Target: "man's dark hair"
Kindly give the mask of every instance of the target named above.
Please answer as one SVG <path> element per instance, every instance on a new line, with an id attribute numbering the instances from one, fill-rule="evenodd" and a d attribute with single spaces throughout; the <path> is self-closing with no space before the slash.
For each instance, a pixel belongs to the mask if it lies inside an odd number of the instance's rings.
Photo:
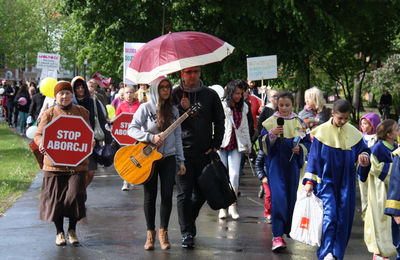
<path id="1" fill-rule="evenodd" d="M 352 109 L 352 105 L 347 100 L 343 99 L 338 99 L 340 100 L 335 101 L 333 105 L 333 111 L 336 113 L 351 113 L 353 108 Z"/>

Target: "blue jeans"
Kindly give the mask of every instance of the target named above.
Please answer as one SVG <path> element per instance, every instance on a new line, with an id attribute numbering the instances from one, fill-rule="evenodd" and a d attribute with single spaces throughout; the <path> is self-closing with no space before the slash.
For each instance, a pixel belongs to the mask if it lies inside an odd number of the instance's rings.
<path id="1" fill-rule="evenodd" d="M 217 152 L 221 159 L 221 160 L 225 166 L 226 167 L 227 167 L 229 173 L 230 181 L 233 187 L 239 187 L 239 179 L 240 167 L 242 155 L 238 150 L 239 149 L 235 149 L 230 151 L 224 150 L 218 150 Z"/>
<path id="2" fill-rule="evenodd" d="M 24 134 L 24 130 L 26 126 L 26 122 L 28 115 L 28 113 L 20 111 L 19 112 L 19 126 L 20 130 L 19 132 L 20 134 Z"/>

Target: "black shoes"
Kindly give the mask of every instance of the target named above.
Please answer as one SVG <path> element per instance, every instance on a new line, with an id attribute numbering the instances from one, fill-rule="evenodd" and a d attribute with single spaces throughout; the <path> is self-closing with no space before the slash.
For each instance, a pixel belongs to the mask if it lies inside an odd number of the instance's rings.
<path id="1" fill-rule="evenodd" d="M 185 235 L 184 237 L 183 235 L 182 242 L 182 247 L 185 248 L 193 248 L 194 246 L 194 239 L 192 235 Z"/>
<path id="2" fill-rule="evenodd" d="M 261 184 L 259 188 L 258 195 L 259 198 L 263 198 L 265 194 L 264 192 L 264 188 L 262 184 Z"/>

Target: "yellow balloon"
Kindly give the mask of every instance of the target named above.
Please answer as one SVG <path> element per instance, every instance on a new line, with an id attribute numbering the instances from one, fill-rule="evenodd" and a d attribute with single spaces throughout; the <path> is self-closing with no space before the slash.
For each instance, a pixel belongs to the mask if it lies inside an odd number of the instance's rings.
<path id="1" fill-rule="evenodd" d="M 40 82 L 40 92 L 44 95 L 48 97 L 50 97 L 54 98 L 54 90 L 55 86 L 58 81 L 54 78 L 49 77 L 45 78 Z"/>
<path id="2" fill-rule="evenodd" d="M 115 111 L 116 112 L 114 107 L 113 106 L 108 104 L 107 106 L 106 104 L 107 114 L 108 112 L 108 117 L 109 119 L 113 119 L 115 115 Z"/>

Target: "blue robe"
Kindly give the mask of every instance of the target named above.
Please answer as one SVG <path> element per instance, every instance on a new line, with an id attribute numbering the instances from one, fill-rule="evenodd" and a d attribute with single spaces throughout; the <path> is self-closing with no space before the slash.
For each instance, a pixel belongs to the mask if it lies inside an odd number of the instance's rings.
<path id="1" fill-rule="evenodd" d="M 368 178 L 368 199 L 367 208 L 365 216 L 364 229 L 364 240 L 369 252 L 380 255 L 384 257 L 389 257 L 396 254 L 395 248 L 392 244 L 391 219 L 389 216 L 384 215 L 384 212 L 392 165 L 392 153 L 397 146 L 396 144 L 392 145 L 385 141 L 379 140 L 376 144 L 371 147 L 371 154 L 370 158 L 371 164 L 371 169 Z"/>
<path id="2" fill-rule="evenodd" d="M 333 125 L 332 119 L 314 129 L 312 133 L 314 137 L 308 157 L 308 163 L 303 181 L 303 185 L 308 181 L 314 182 L 314 193 L 323 201 L 324 207 L 324 212 L 321 245 L 317 252 L 318 259 L 323 259 L 328 253 L 332 253 L 337 259 L 343 259 L 345 251 L 351 232 L 356 201 L 356 165 L 359 155 L 364 152 L 368 155 L 369 149 L 362 139 L 362 134 L 355 128 L 348 123 L 344 126 L 339 128 Z M 364 181 L 368 175 L 369 167 L 363 167 L 361 173 L 362 175 L 360 179 Z"/>
<path id="3" fill-rule="evenodd" d="M 391 174 L 389 184 L 388 193 L 384 213 L 390 216 L 400 216 L 400 148 L 393 152 L 394 157 L 393 160 Z M 393 244 L 396 248 L 397 252 L 396 260 L 400 260 L 400 226 L 395 222 L 392 217 L 392 236 Z"/>
<path id="4" fill-rule="evenodd" d="M 272 232 L 274 237 L 278 237 L 290 233 L 292 217 L 297 195 L 297 190 L 299 183 L 299 178 L 300 170 L 303 165 L 311 144 L 309 134 L 302 138 L 299 146 L 301 147 L 299 155 L 294 155 L 291 161 L 289 161 L 292 154 L 292 150 L 299 135 L 298 130 L 304 131 L 305 125 L 294 113 L 291 118 L 285 118 L 283 144 L 278 137 L 273 144 L 270 142 L 269 133 L 268 131 L 277 126 L 276 122 L 279 115 L 277 112 L 263 123 L 263 129 L 260 135 L 260 143 L 265 155 L 267 174 L 271 195 L 271 208 Z"/>

